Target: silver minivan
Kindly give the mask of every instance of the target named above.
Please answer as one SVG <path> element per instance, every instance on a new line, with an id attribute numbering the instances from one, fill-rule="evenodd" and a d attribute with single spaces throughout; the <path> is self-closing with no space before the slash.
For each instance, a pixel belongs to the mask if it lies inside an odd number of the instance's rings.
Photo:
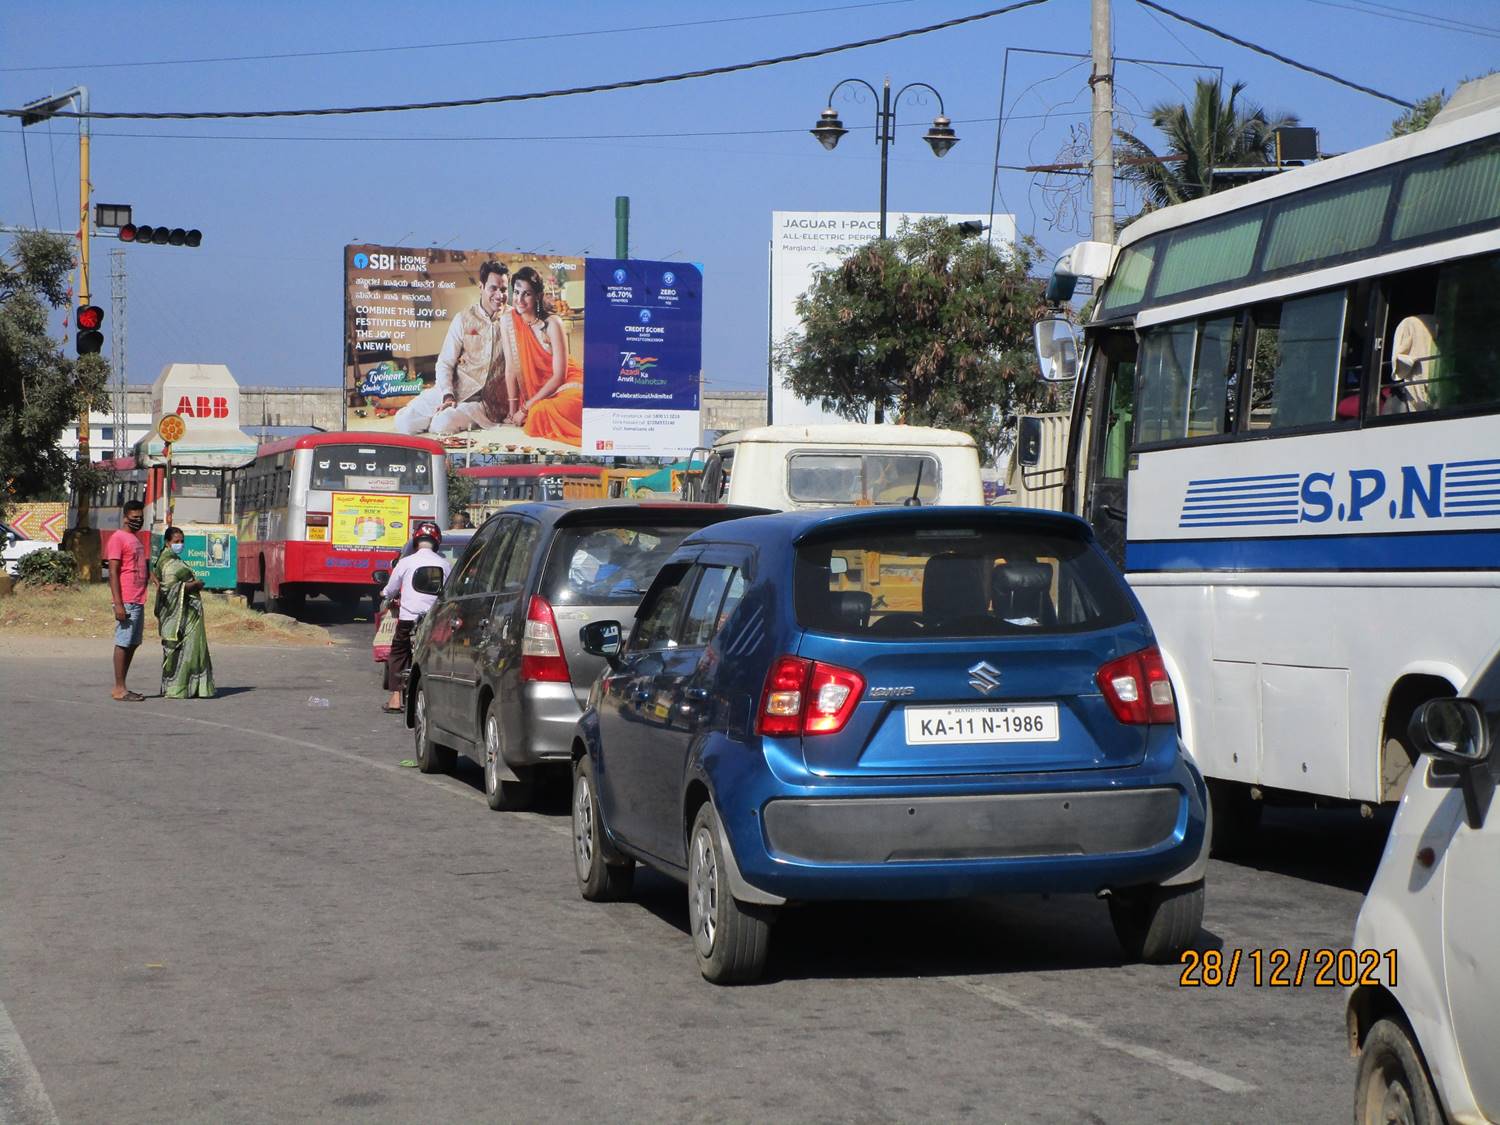
<path id="1" fill-rule="evenodd" d="M 522 809 L 531 805 L 537 769 L 554 762 L 561 770 L 570 766 L 573 729 L 604 661 L 582 651 L 579 630 L 597 617 L 620 621 L 626 630 L 657 571 L 689 532 L 717 522 L 761 513 L 761 509 L 740 506 L 588 500 L 527 503 L 509 508 L 485 521 L 453 568 L 439 598 L 418 629 L 407 687 L 406 723 L 414 731 L 417 764 L 424 773 L 450 770 L 460 751 L 483 765 L 487 800 L 492 809 Z"/>

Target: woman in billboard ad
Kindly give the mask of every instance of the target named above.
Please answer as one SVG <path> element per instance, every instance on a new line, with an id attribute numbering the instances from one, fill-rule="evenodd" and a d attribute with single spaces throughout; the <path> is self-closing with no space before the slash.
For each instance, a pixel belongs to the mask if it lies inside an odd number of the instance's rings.
<path id="1" fill-rule="evenodd" d="M 547 307 L 542 279 L 536 270 L 527 265 L 516 270 L 512 283 L 512 320 L 503 333 L 507 343 L 506 379 L 515 408 L 506 422 L 522 427 L 528 436 L 556 440 L 575 446 L 582 443 L 582 365 L 569 352 L 566 330 L 558 317 Z"/>

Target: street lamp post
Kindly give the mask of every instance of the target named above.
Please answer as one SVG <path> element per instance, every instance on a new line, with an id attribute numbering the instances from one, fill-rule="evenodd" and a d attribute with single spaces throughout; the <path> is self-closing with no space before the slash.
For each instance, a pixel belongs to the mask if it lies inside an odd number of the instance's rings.
<path id="1" fill-rule="evenodd" d="M 818 124 L 810 131 L 826 149 L 832 151 L 847 131 L 833 106 L 834 98 L 840 88 L 847 84 L 863 85 L 877 101 L 876 120 L 876 139 L 881 151 L 880 184 L 880 237 L 883 241 L 887 236 L 888 155 L 890 145 L 895 141 L 895 109 L 904 93 L 917 88 L 928 90 L 938 100 L 940 112 L 923 138 L 938 158 L 945 156 L 959 141 L 946 114 L 941 94 L 931 85 L 920 82 L 909 83 L 892 95 L 889 77 L 884 80 L 882 90 L 877 92 L 869 82 L 856 78 L 847 78 L 836 84 L 828 98 L 829 107 L 822 111 Z"/>
<path id="2" fill-rule="evenodd" d="M 835 96 L 840 88 L 849 84 L 864 86 L 876 101 L 876 141 L 880 146 L 879 238 L 883 241 L 887 238 L 888 154 L 890 145 L 895 141 L 895 109 L 904 93 L 917 88 L 928 90 L 939 102 L 939 113 L 923 138 L 937 157 L 944 157 L 959 141 L 946 114 L 941 94 L 929 84 L 920 82 L 909 83 L 892 95 L 890 78 L 886 77 L 879 92 L 866 80 L 848 77 L 836 84 L 830 92 L 827 108 L 822 111 L 817 125 L 810 131 L 827 150 L 833 150 L 847 131 L 833 106 Z M 877 403 L 875 407 L 875 422 L 884 422 L 883 404 Z"/>

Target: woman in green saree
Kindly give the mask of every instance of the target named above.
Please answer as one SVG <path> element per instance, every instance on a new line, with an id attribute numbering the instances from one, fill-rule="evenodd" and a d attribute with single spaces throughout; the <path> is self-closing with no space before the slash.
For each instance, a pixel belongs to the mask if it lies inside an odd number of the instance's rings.
<path id="1" fill-rule="evenodd" d="M 163 647 L 162 689 L 164 698 L 213 698 L 215 691 L 200 593 L 205 584 L 180 557 L 184 544 L 184 533 L 178 528 L 169 526 L 164 536 L 164 545 L 155 566 L 158 590 L 155 610 Z"/>

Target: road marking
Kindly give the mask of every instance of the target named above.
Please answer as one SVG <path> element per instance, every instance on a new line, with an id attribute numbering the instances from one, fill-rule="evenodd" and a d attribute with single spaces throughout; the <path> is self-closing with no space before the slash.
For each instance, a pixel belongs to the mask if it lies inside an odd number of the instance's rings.
<path id="1" fill-rule="evenodd" d="M 37 1071 L 4 1005 L 0 1002 L 0 1125 L 57 1125 L 58 1117 Z"/>
<path id="2" fill-rule="evenodd" d="M 1248 1094 L 1258 1089 L 1253 1084 L 1182 1058 L 1107 1034 L 1086 1021 L 1079 1018 L 1037 1007 L 1019 999 L 998 986 L 982 980 L 952 976 L 929 978 L 940 983 L 949 985 L 1058 1029 L 1074 1033 L 1098 1046 L 1123 1053 L 1139 1060 L 1160 1066 L 1178 1075 L 1225 1093 Z"/>
<path id="3" fill-rule="evenodd" d="M 416 779 L 433 786 L 441 791 L 460 798 L 487 804 L 485 796 L 471 789 L 450 784 L 450 778 L 440 775 L 426 775 L 414 770 L 337 748 L 258 729 L 254 729 L 173 713 L 169 716 L 173 722 L 186 722 L 277 741 L 300 748 L 317 751 L 348 761 L 400 775 L 415 774 Z M 571 826 L 532 812 L 508 813 L 512 817 L 522 817 L 548 830 L 571 838 Z M 51 702 L 72 706 L 84 702 L 89 706 L 102 709 L 102 703 L 72 699 L 32 697 L 40 702 Z M 146 708 L 136 713 L 163 715 L 167 713 Z"/>

